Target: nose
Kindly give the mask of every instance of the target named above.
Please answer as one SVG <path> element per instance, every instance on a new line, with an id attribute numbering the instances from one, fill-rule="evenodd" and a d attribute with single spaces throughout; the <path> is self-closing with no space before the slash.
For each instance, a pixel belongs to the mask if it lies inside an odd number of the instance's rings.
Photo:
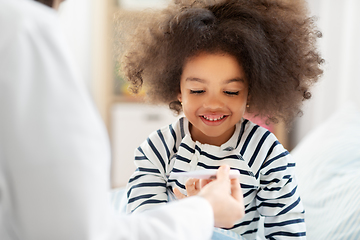
<path id="1" fill-rule="evenodd" d="M 224 107 L 224 103 L 221 98 L 222 97 L 210 95 L 204 100 L 203 107 L 207 109 L 213 110 L 220 109 Z"/>

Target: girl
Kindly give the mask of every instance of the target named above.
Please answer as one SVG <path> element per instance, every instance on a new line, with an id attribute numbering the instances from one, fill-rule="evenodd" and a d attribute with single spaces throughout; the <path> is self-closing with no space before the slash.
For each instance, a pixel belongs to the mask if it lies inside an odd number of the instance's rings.
<path id="1" fill-rule="evenodd" d="M 320 66 L 323 61 L 315 49 L 316 39 L 321 36 L 314 26 L 313 19 L 308 17 L 304 3 L 300 1 L 262 0 L 242 0 L 184 1 L 179 0 L 148 21 L 134 37 L 123 59 L 123 69 L 127 78 L 132 84 L 132 91 L 137 92 L 144 83 L 148 98 L 152 103 L 168 103 L 169 107 L 178 113 L 183 112 L 185 116 L 174 123 L 156 131 L 136 150 L 135 157 L 136 170 L 129 181 L 127 188 L 127 212 L 138 212 L 166 203 L 175 188 L 177 196 L 190 195 L 198 187 L 191 187 L 191 183 L 199 184 L 195 181 L 186 183 L 186 179 L 174 177 L 171 173 L 204 169 L 215 169 L 224 163 L 241 172 L 240 182 L 243 192 L 245 208 L 245 217 L 230 229 L 248 239 L 255 239 L 260 215 L 265 216 L 265 234 L 268 239 L 298 238 L 304 240 L 306 233 L 304 219 L 304 210 L 298 193 L 294 170 L 295 164 L 289 154 L 272 133 L 244 118 L 244 114 L 259 116 L 275 123 L 281 120 L 288 123 L 299 114 L 302 101 L 310 98 L 309 87 L 317 81 L 322 72 Z"/>

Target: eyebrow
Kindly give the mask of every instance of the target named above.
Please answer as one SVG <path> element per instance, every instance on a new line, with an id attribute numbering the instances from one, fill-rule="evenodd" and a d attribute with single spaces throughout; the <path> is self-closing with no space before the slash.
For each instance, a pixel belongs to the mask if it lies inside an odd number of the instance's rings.
<path id="1" fill-rule="evenodd" d="M 186 81 L 193 81 L 202 83 L 206 83 L 206 80 L 198 78 L 192 77 L 188 77 L 187 79 L 186 77 Z M 245 83 L 244 79 L 240 78 L 233 78 L 235 79 L 230 79 L 223 82 L 226 84 L 234 82 L 240 82 Z"/>

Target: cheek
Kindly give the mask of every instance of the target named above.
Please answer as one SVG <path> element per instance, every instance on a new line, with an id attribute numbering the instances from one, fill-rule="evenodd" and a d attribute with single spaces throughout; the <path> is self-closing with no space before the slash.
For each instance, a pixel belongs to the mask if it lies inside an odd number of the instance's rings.
<path id="1" fill-rule="evenodd" d="M 244 101 L 244 98 L 239 98 L 241 99 L 237 99 L 236 102 L 232 101 L 228 103 L 228 105 L 232 112 L 233 112 L 243 115 L 245 113 L 246 109 L 246 98 Z"/>
<path id="2" fill-rule="evenodd" d="M 187 92 L 183 92 L 181 95 L 182 100 L 183 104 L 186 104 L 186 107 L 191 107 L 195 103 L 197 102 L 193 95 Z"/>
<path id="3" fill-rule="evenodd" d="M 183 111 L 186 117 L 190 118 L 192 116 L 196 115 L 197 111 L 199 108 L 198 102 L 196 100 L 195 102 L 190 100 L 189 98 L 183 98 Z"/>
<path id="4" fill-rule="evenodd" d="M 183 102 L 183 112 L 186 114 L 192 113 L 196 111 L 196 107 L 194 106 L 195 105 L 189 102 L 185 102 L 184 104 Z"/>

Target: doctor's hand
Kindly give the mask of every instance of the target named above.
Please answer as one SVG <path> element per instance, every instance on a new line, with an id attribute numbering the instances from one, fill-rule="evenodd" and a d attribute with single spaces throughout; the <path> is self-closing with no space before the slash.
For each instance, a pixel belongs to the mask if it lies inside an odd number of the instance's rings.
<path id="1" fill-rule="evenodd" d="M 208 200 L 212 207 L 214 213 L 215 227 L 220 227 L 229 228 L 233 226 L 235 222 L 243 217 L 245 213 L 244 210 L 243 196 L 238 179 L 229 179 L 229 173 L 230 167 L 227 165 L 223 165 L 218 169 L 217 174 L 217 179 L 212 181 L 202 188 L 201 189 L 198 195 Z"/>

